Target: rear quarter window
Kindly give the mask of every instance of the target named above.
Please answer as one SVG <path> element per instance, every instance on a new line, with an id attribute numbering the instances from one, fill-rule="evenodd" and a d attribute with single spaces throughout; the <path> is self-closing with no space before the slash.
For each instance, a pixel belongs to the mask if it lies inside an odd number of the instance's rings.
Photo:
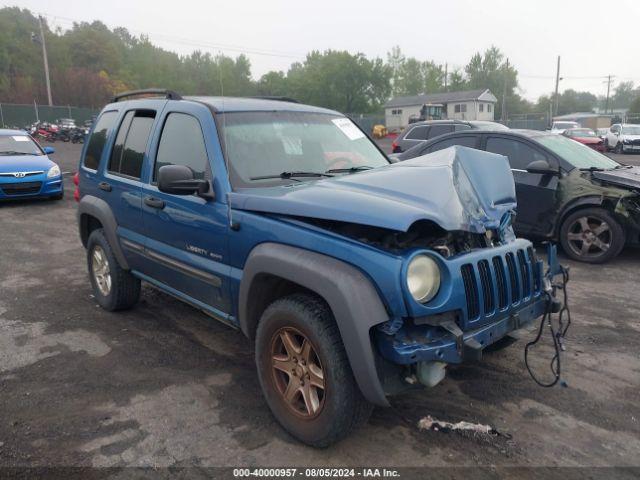
<path id="1" fill-rule="evenodd" d="M 83 163 L 84 167 L 93 170 L 97 170 L 107 139 L 109 132 L 113 126 L 117 116 L 117 111 L 107 111 L 102 114 L 98 120 L 88 143 Z"/>

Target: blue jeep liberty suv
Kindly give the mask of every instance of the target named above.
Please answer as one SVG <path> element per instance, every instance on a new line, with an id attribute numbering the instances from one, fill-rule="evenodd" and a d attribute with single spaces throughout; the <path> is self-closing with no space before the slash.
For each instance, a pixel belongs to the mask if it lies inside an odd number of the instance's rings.
<path id="1" fill-rule="evenodd" d="M 281 99 L 206 97 L 183 97 L 165 89 L 122 93 L 101 111 L 83 151 L 77 181 L 79 230 L 97 303 L 109 311 L 131 308 L 139 299 L 142 280 L 243 332 L 254 344 L 258 377 L 267 403 L 280 424 L 296 438 L 312 446 L 328 446 L 366 421 L 374 405 L 387 406 L 389 396 L 421 385 L 434 386 L 444 377 L 446 365 L 481 359 L 481 351 L 544 314 L 553 300 L 542 261 L 537 259 L 531 242 L 514 237 L 510 219 L 516 206 L 514 184 L 506 157 L 458 146 L 394 165 L 357 125 L 340 113 Z"/>

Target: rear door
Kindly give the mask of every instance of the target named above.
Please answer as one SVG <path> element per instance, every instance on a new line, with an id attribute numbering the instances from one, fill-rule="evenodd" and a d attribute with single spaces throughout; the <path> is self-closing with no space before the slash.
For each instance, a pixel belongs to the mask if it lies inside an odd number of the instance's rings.
<path id="1" fill-rule="evenodd" d="M 156 281 L 183 295 L 214 309 L 216 313 L 225 314 L 230 312 L 229 283 L 230 268 L 227 263 L 228 210 L 225 197 L 215 175 L 224 178 L 224 171 L 214 171 L 213 152 L 220 151 L 213 116 L 206 107 L 192 102 L 176 101 L 169 103 L 159 120 L 160 124 L 150 152 L 150 169 L 142 193 L 142 206 L 146 238 L 145 247 L 146 254 L 150 260 L 148 268 L 144 273 Z M 157 189 L 158 170 L 163 166 L 172 164 L 188 166 L 196 177 L 212 181 L 215 198 L 204 198 L 194 195 L 183 196 L 164 193 Z"/>
<path id="2" fill-rule="evenodd" d="M 98 185 L 102 195 L 107 200 L 113 211 L 118 223 L 117 234 L 130 267 L 134 270 L 139 270 L 144 261 L 140 251 L 136 249 L 127 248 L 130 244 L 144 241 L 144 230 L 142 222 L 142 184 L 141 179 L 146 150 L 158 111 L 156 108 L 130 109 L 125 108 L 121 113 L 114 141 L 107 153 L 107 158 L 103 165 L 102 178 Z M 159 109 L 164 102 L 158 102 Z"/>
<path id="3" fill-rule="evenodd" d="M 529 164 L 536 160 L 546 160 L 553 168 L 559 168 L 555 159 L 550 157 L 540 148 L 533 143 L 522 139 L 491 134 L 486 135 L 484 149 L 489 152 L 500 154 L 508 157 L 515 183 L 517 199 L 517 212 L 515 222 L 516 229 L 519 233 L 546 234 L 553 228 L 556 216 L 555 210 L 558 179 L 557 175 L 529 173 L 526 169 Z"/>

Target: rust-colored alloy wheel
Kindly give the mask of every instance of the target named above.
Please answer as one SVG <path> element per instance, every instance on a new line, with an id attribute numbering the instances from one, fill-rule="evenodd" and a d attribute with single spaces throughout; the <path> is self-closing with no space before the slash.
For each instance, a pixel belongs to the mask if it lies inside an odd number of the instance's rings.
<path id="1" fill-rule="evenodd" d="M 304 418 L 313 418 L 319 414 L 323 408 L 325 395 L 325 385 L 323 368 L 313 345 L 301 332 L 293 328 L 285 327 L 276 332 L 272 338 L 271 345 L 271 358 L 274 382 L 283 400 L 294 413 Z"/>

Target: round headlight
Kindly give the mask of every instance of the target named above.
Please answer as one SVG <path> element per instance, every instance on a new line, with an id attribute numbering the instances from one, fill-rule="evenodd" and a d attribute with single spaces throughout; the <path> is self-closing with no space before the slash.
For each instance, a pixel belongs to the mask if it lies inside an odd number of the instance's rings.
<path id="1" fill-rule="evenodd" d="M 50 168 L 50 169 L 47 174 L 47 178 L 55 178 L 61 175 L 61 173 L 60 169 L 58 165 L 54 164 L 54 166 Z"/>
<path id="2" fill-rule="evenodd" d="M 438 291 L 440 286 L 440 270 L 436 262 L 428 256 L 424 255 L 418 255 L 411 260 L 408 266 L 407 273 L 407 286 L 411 294 L 415 300 L 421 303 L 425 303 L 434 298 Z"/>

